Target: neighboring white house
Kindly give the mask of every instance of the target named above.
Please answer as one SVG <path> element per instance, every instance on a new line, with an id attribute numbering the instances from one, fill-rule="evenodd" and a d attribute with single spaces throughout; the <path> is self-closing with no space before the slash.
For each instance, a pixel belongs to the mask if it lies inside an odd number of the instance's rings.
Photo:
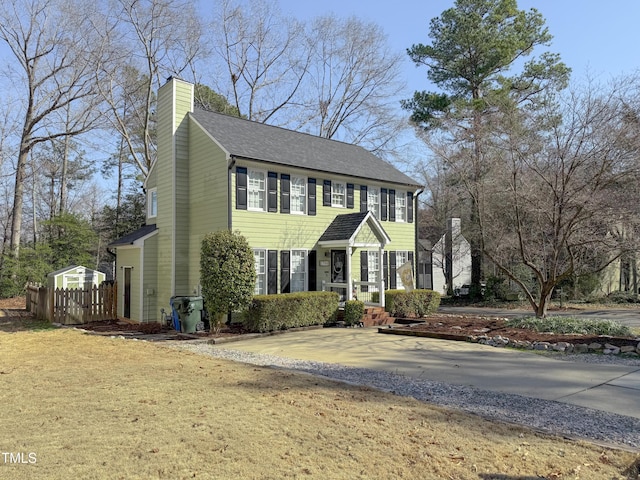
<path id="1" fill-rule="evenodd" d="M 459 289 L 464 285 L 469 285 L 471 282 L 471 251 L 469 242 L 462 236 L 461 229 L 461 218 L 450 218 L 447 223 L 447 230 L 433 247 L 432 252 L 432 268 L 433 290 L 446 296 L 449 284 L 451 284 L 453 290 Z"/>

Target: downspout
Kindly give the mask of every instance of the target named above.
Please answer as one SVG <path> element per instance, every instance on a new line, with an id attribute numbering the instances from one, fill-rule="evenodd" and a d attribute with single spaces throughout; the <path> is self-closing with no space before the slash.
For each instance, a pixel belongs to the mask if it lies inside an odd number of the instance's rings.
<path id="1" fill-rule="evenodd" d="M 230 159 L 228 167 L 228 224 L 228 228 L 231 232 L 232 228 L 232 191 L 231 184 L 232 170 L 236 162 L 235 156 L 230 155 Z"/>
<path id="2" fill-rule="evenodd" d="M 414 266 L 413 266 L 416 278 L 416 289 L 418 286 L 418 272 L 419 254 L 418 219 L 419 221 L 418 199 L 419 195 L 424 192 L 424 188 L 420 188 L 414 196 L 414 243 L 415 241 L 414 250 L 415 253 L 414 258 Z M 425 285 L 422 285 L 422 288 L 425 288 Z"/>

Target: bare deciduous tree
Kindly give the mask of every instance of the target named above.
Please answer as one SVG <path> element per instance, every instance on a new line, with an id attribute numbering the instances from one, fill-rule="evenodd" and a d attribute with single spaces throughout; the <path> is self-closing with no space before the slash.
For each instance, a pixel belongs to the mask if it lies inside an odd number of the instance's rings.
<path id="1" fill-rule="evenodd" d="M 100 37 L 90 28 L 89 15 L 84 15 L 85 4 L 70 1 L 42 0 L 12 0 L 3 3 L 0 9 L 0 38 L 9 48 L 16 63 L 15 85 L 25 88 L 21 95 L 24 100 L 21 111 L 21 131 L 19 135 L 19 150 L 17 154 L 10 240 L 10 251 L 16 258 L 19 254 L 26 169 L 29 155 L 34 146 L 52 139 L 79 135 L 93 128 L 101 113 L 97 110 L 94 83 L 96 64 L 102 45 Z M 64 121 L 67 112 L 71 112 L 68 123 Z"/>
<path id="2" fill-rule="evenodd" d="M 626 252 L 637 251 L 639 246 L 633 243 L 637 236 L 620 234 L 621 229 L 637 231 L 640 221 L 636 207 L 640 199 L 637 186 L 640 178 L 640 146 L 637 140 L 640 127 L 637 117 L 638 107 L 630 105 L 624 83 L 608 91 L 590 88 L 579 94 L 573 93 L 560 104 L 549 102 L 546 108 L 534 116 L 514 112 L 501 136 L 494 137 L 500 141 L 494 151 L 495 167 L 491 181 L 486 184 L 488 200 L 483 211 L 484 253 L 503 273 L 521 288 L 537 316 L 545 316 L 551 295 L 560 282 L 573 276 L 601 271 Z M 525 266 L 531 279 L 524 278 L 516 272 L 516 266 Z M 535 289 L 530 288 L 530 279 L 534 280 Z"/>

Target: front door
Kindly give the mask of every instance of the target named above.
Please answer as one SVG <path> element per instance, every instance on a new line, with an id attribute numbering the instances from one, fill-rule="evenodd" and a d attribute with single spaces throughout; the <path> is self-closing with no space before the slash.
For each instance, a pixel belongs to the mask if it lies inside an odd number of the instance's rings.
<path id="1" fill-rule="evenodd" d="M 346 283 L 348 272 L 346 271 L 347 267 L 346 260 L 346 250 L 331 250 L 331 283 Z M 340 301 L 345 301 L 347 291 L 346 287 L 332 287 L 332 291 L 338 292 L 340 296 Z"/>
<path id="2" fill-rule="evenodd" d="M 124 295 L 123 316 L 126 318 L 130 318 L 131 314 L 131 267 L 124 267 Z"/>

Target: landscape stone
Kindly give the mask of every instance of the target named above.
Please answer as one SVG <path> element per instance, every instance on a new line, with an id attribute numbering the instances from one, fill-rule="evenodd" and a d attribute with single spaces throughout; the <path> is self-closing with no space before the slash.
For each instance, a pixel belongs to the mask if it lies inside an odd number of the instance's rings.
<path id="1" fill-rule="evenodd" d="M 628 353 L 636 351 L 634 350 L 636 349 L 632 346 L 623 346 L 620 348 L 620 352 L 623 353 Z"/>
<path id="2" fill-rule="evenodd" d="M 588 345 L 584 344 L 576 344 L 574 347 L 576 352 L 579 353 L 584 353 L 588 352 L 589 348 Z"/>
<path id="3" fill-rule="evenodd" d="M 599 350 L 603 348 L 602 344 L 596 342 L 592 342 L 594 343 L 589 344 L 588 349 L 591 350 Z"/>

